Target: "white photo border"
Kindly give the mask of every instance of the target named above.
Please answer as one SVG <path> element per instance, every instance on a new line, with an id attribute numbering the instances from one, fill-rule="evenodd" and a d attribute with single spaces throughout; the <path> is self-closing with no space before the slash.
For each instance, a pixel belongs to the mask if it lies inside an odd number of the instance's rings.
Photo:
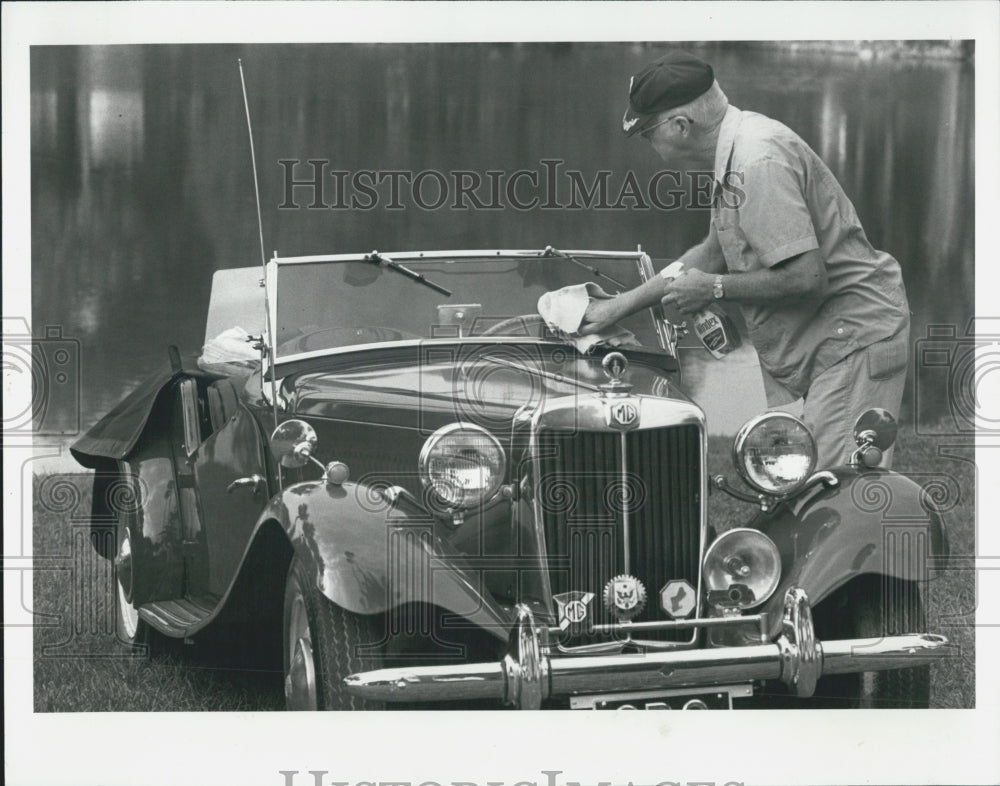
<path id="1" fill-rule="evenodd" d="M 644 784 L 699 782 L 762 784 L 849 783 L 970 783 L 994 781 L 1000 773 L 1000 690 L 996 658 L 1000 650 L 1000 556 L 1000 531 L 991 522 L 1000 507 L 997 442 L 978 440 L 978 599 L 976 710 L 890 711 L 855 713 L 685 713 L 681 723 L 673 713 L 394 713 L 376 714 L 204 713 L 34 714 L 31 629 L 4 629 L 5 778 L 9 784 L 229 784 L 285 786 L 282 770 L 299 770 L 293 784 L 312 786 L 310 770 L 327 771 L 321 783 L 394 782 L 548 784 L 546 771 L 561 771 L 556 782 Z M 9 3 L 3 5 L 3 314 L 22 313 L 30 302 L 30 178 L 29 47 L 36 44 L 333 42 L 864 39 L 974 39 L 976 72 L 976 188 L 977 314 L 990 315 L 999 307 L 989 300 L 997 281 L 998 145 L 999 6 L 993 2 L 609 3 Z M 16 461 L 4 461 L 4 590 L 5 620 L 31 606 L 31 579 L 7 555 L 26 556 L 19 549 L 22 483 Z M 4 408 L 19 406 L 28 390 L 4 389 Z"/>

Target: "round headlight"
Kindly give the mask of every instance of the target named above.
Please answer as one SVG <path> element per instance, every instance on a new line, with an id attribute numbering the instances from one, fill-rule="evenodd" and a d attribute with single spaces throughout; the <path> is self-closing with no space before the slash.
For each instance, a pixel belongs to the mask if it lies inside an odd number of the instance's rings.
<path id="1" fill-rule="evenodd" d="M 757 490 L 767 494 L 782 495 L 792 492 L 810 477 L 816 465 L 816 449 L 814 440 L 807 427 L 798 419 L 786 413 L 777 412 L 763 414 L 748 421 L 739 431 L 734 442 L 733 458 L 737 471 L 746 482 Z"/>
<path id="2" fill-rule="evenodd" d="M 468 508 L 490 498 L 498 491 L 503 479 L 506 461 L 504 450 L 498 440 L 485 429 L 472 424 L 454 423 L 438 429 L 425 442 L 419 458 L 419 470 L 422 483 L 448 508 Z"/>
<path id="3" fill-rule="evenodd" d="M 709 590 L 734 590 L 729 598 L 741 608 L 751 608 L 764 602 L 773 594 L 779 583 L 781 568 L 780 555 L 774 542 L 760 531 L 747 528 L 737 528 L 726 532 L 717 538 L 707 550 L 704 561 L 704 579 Z M 750 592 L 739 591 L 735 585 L 741 585 Z"/>

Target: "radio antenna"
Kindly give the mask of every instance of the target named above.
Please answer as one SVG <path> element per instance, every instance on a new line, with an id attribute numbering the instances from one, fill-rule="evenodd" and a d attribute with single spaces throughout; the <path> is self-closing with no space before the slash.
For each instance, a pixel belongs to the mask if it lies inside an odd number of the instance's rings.
<path id="1" fill-rule="evenodd" d="M 275 426 L 277 426 L 278 418 L 276 382 L 273 368 L 274 362 L 273 351 L 271 345 L 275 339 L 272 331 L 271 316 L 267 283 L 267 266 L 264 248 L 262 217 L 257 170 L 251 120 L 246 86 L 241 58 L 237 58 L 249 138 L 258 225 L 264 289 L 266 337 L 262 338 L 261 346 L 265 356 L 271 360 L 271 381 L 272 405 L 274 416 Z M 281 470 L 279 465 L 279 479 Z M 262 374 L 264 369 L 262 365 Z"/>
<path id="2" fill-rule="evenodd" d="M 237 59 L 240 77 L 248 131 L 252 164 L 259 235 L 260 250 L 262 266 L 266 268 L 266 262 L 263 237 L 262 218 L 256 162 L 251 120 L 243 68 L 241 59 Z"/>

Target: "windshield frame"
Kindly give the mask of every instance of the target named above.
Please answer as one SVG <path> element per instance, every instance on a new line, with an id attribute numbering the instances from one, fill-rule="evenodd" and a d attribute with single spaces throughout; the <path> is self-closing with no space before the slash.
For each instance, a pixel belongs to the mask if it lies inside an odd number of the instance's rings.
<path id="1" fill-rule="evenodd" d="M 487 249 L 483 250 L 435 250 L 392 252 L 380 255 L 403 264 L 425 261 L 446 260 L 481 260 L 486 262 L 498 259 L 528 259 L 571 257 L 581 261 L 607 259 L 635 261 L 642 283 L 656 275 L 650 257 L 642 251 L 561 250 L 557 256 L 545 249 Z M 328 348 L 287 355 L 277 359 L 275 342 L 270 332 L 267 337 L 268 365 L 274 367 L 275 376 L 281 378 L 283 369 L 320 357 L 337 356 L 393 347 L 405 347 L 434 342 L 451 343 L 473 341 L 482 343 L 483 336 L 456 337 L 445 339 L 420 338 L 375 342 Z M 267 288 L 268 320 L 270 330 L 276 331 L 278 326 L 277 301 L 279 271 L 283 267 L 306 264 L 362 262 L 371 257 L 365 253 L 280 256 L 275 255 L 266 266 L 265 284 Z M 651 307 L 653 322 L 660 350 L 676 359 L 676 349 L 670 340 L 661 305 Z M 567 343 L 555 337 L 548 338 L 505 336 L 491 337 L 491 343 L 542 343 L 563 346 Z M 422 286 L 417 281 L 413 286 Z"/>

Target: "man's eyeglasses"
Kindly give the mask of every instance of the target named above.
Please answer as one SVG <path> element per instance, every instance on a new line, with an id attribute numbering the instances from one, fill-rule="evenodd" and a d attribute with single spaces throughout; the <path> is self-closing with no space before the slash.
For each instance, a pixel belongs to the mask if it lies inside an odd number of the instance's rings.
<path id="1" fill-rule="evenodd" d="M 670 121 L 679 117 L 683 117 L 690 123 L 694 122 L 688 117 L 684 115 L 672 115 L 651 125 L 640 132 L 641 137 L 648 140 L 651 136 L 651 132 L 658 127 L 667 123 Z"/>

